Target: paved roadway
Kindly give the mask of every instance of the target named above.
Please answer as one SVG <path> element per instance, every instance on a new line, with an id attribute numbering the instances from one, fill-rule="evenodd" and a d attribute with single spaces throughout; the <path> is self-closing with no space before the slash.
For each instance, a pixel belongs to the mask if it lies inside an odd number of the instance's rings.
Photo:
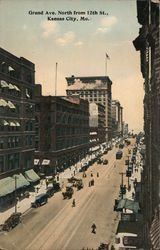
<path id="1" fill-rule="evenodd" d="M 21 224 L 9 232 L 4 232 L 0 234 L 0 248 L 8 250 L 12 249 L 13 250 L 36 250 L 40 249 L 53 250 L 80 250 L 86 247 L 96 249 L 102 242 L 107 243 L 112 242 L 115 234 L 118 221 L 118 214 L 113 211 L 114 199 L 118 196 L 121 179 L 119 172 L 125 171 L 124 162 L 128 153 L 128 149 L 126 146 L 123 150 L 123 158 L 120 160 L 116 160 L 115 157 L 116 150 L 115 148 L 107 154 L 102 157 L 109 160 L 109 165 L 98 165 L 96 163 L 87 170 L 87 178 L 83 178 L 84 184 L 84 188 L 77 192 L 75 188 L 73 197 L 76 202 L 76 207 L 72 208 L 72 200 L 63 200 L 61 192 L 57 193 L 54 197 L 51 198 L 47 204 L 39 208 L 30 210 L 23 218 Z M 95 185 L 91 187 L 87 186 L 91 177 L 91 170 L 95 181 Z M 97 227 L 97 234 L 91 234 L 91 226 L 94 222 Z M 77 177 L 82 177 L 82 173 L 78 173 Z M 99 178 L 96 177 L 97 170 L 99 173 Z"/>

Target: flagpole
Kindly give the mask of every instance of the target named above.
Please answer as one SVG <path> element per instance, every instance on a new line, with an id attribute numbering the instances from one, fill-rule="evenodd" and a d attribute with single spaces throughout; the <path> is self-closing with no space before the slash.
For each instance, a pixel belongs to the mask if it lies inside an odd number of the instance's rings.
<path id="1" fill-rule="evenodd" d="M 55 76 L 55 97 L 57 94 L 57 67 L 58 63 L 56 61 L 56 65 Z"/>
<path id="2" fill-rule="evenodd" d="M 105 53 L 105 76 L 107 76 L 107 58 Z"/>

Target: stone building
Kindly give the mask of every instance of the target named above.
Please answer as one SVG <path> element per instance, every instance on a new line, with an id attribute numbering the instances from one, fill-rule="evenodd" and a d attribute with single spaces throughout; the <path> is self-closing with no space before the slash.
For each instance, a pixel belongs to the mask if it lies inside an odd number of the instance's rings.
<path id="1" fill-rule="evenodd" d="M 1 179 L 7 176 L 10 176 L 16 173 L 22 173 L 26 170 L 33 168 L 34 152 L 35 149 L 34 142 L 35 131 L 34 126 L 35 115 L 34 111 L 35 105 L 34 95 L 35 83 L 35 68 L 33 63 L 22 57 L 18 58 L 0 47 L 0 179 Z"/>
<path id="2" fill-rule="evenodd" d="M 60 96 L 42 96 L 41 91 L 41 85 L 36 84 L 36 104 L 35 109 L 36 117 L 35 115 L 36 125 L 35 123 L 36 135 L 35 144 L 36 150 L 35 152 L 36 164 L 39 164 L 40 168 L 46 175 L 51 174 L 55 174 L 71 166 L 77 162 L 86 155 L 89 150 L 89 106 L 88 102 L 84 100 L 79 98 L 79 96 L 70 97 Z"/>
<path id="3" fill-rule="evenodd" d="M 105 137 L 106 132 L 105 125 L 105 109 L 104 105 L 100 104 L 101 103 L 97 104 L 93 102 L 89 104 L 89 117 L 90 141 L 90 147 L 96 147 L 96 146 L 101 144 L 105 142 Z"/>
<path id="4" fill-rule="evenodd" d="M 114 138 L 118 136 L 118 137 L 123 135 L 123 108 L 121 106 L 119 101 L 117 100 L 112 100 L 112 137 Z"/>
<path id="5" fill-rule="evenodd" d="M 79 77 L 71 76 L 73 77 L 68 77 L 66 78 L 68 86 L 66 92 L 68 97 L 69 96 L 77 94 L 83 99 L 88 100 L 89 103 L 94 102 L 97 104 L 99 103 L 105 106 L 105 111 L 106 131 L 106 141 L 107 141 L 111 140 L 112 136 L 112 126 L 111 109 L 112 95 L 111 88 L 112 82 L 109 78 L 108 76 L 99 76 L 83 77 Z"/>
<path id="6" fill-rule="evenodd" d="M 159 238 L 160 223 L 159 219 L 160 213 L 160 153 L 160 38 L 160 32 L 159 28 L 160 22 L 159 23 L 160 18 L 159 14 L 160 10 L 160 5 L 159 1 L 155 0 L 147 0 L 141 1 L 137 0 L 137 13 L 138 21 L 141 27 L 139 31 L 139 35 L 133 42 L 134 45 L 137 51 L 140 51 L 141 69 L 142 75 L 144 79 L 144 88 L 145 92 L 144 103 L 144 124 L 145 138 L 146 148 L 145 163 L 143 177 L 143 194 L 144 198 L 143 202 L 144 220 L 144 249 L 160 249 L 160 236 Z"/>

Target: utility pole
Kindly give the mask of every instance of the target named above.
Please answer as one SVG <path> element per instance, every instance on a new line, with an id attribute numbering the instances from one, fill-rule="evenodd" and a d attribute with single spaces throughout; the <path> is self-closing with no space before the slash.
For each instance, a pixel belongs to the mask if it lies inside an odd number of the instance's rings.
<path id="1" fill-rule="evenodd" d="M 17 191 L 16 193 L 17 189 L 17 176 L 15 174 L 15 213 L 17 213 Z"/>
<path id="2" fill-rule="evenodd" d="M 123 186 L 124 188 L 123 183 L 123 175 L 126 173 L 120 172 L 122 173 L 118 173 L 122 176 L 122 181 L 121 186 L 122 188 L 121 187 L 122 198 L 123 200 Z"/>
<path id="3" fill-rule="evenodd" d="M 129 175 L 128 177 L 128 192 L 130 188 L 129 179 Z M 128 171 L 129 169 L 129 156 L 127 156 L 128 158 Z"/>

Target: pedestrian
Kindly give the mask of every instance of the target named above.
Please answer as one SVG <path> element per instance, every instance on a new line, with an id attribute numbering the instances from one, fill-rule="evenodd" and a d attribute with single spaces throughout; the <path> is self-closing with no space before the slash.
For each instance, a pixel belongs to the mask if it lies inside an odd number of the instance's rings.
<path id="1" fill-rule="evenodd" d="M 99 172 L 97 172 L 97 177 L 99 177 Z"/>

